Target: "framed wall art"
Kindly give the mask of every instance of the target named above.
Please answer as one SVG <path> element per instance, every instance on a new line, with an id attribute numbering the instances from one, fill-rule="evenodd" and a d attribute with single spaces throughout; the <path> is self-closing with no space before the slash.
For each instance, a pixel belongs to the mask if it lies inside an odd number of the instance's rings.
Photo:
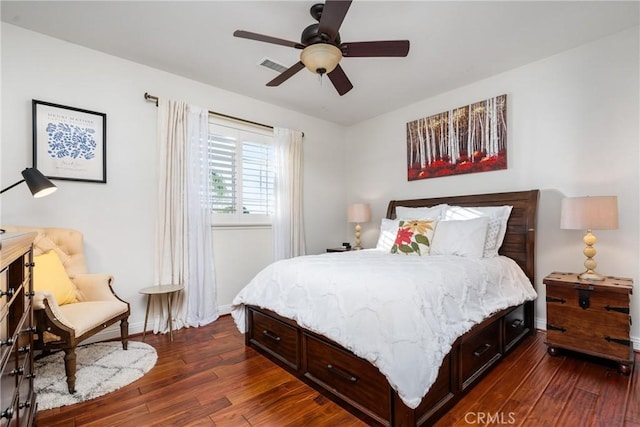
<path id="1" fill-rule="evenodd" d="M 33 118 L 33 167 L 37 167 L 48 178 L 54 179 L 106 183 L 106 114 L 82 109 L 33 100 L 32 104 Z"/>
<path id="2" fill-rule="evenodd" d="M 409 181 L 452 175 L 507 169 L 507 95 L 505 94 L 407 123 L 407 175 Z"/>

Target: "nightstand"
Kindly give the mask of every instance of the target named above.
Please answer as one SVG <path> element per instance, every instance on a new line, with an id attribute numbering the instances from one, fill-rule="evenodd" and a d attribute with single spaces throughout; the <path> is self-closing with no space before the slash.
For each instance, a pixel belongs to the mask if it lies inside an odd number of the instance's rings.
<path id="1" fill-rule="evenodd" d="M 327 247 L 326 252 L 344 252 L 349 251 L 353 248 L 349 247 L 339 247 L 335 248 L 328 248 Z"/>
<path id="2" fill-rule="evenodd" d="M 619 371 L 624 374 L 630 374 L 634 361 L 633 346 L 630 340 L 630 325 L 631 321 L 629 305 L 633 287 L 633 280 L 628 278 L 607 277 L 602 281 L 586 281 L 578 279 L 578 274 L 553 272 L 544 278 L 543 282 L 546 286 L 547 328 L 547 336 L 548 354 L 556 356 L 559 348 L 566 349 L 616 361 L 619 365 Z"/>

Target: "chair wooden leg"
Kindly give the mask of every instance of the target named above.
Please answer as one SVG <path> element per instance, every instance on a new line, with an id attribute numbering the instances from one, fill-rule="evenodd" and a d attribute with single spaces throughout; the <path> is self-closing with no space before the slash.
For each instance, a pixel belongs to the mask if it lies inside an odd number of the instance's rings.
<path id="1" fill-rule="evenodd" d="M 65 367 L 65 371 L 67 378 L 68 389 L 69 393 L 75 393 L 76 369 L 76 356 L 75 347 L 64 348 L 65 355 L 64 357 Z"/>
<path id="2" fill-rule="evenodd" d="M 123 350 L 127 350 L 128 342 L 128 318 L 126 318 L 121 320 L 120 326 L 121 332 L 121 338 L 123 349 Z"/>

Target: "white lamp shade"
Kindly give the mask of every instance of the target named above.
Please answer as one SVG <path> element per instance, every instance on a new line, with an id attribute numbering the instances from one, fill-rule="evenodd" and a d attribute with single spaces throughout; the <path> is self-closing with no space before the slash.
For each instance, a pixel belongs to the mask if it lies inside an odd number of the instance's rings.
<path id="1" fill-rule="evenodd" d="M 561 229 L 567 229 L 597 230 L 614 229 L 618 229 L 618 217 L 617 196 L 588 196 L 586 197 L 575 197 L 563 198 L 561 206 Z"/>
<path id="2" fill-rule="evenodd" d="M 371 217 L 371 212 L 369 204 L 358 203 L 349 205 L 347 213 L 348 221 L 352 223 L 362 223 L 370 221 Z"/>

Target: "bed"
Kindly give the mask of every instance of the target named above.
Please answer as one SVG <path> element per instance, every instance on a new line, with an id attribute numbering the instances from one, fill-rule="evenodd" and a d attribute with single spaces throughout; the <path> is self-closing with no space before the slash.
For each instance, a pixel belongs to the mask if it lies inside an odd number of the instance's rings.
<path id="1" fill-rule="evenodd" d="M 409 276 L 390 287 L 370 284 L 392 261 L 403 271 L 423 267 L 417 258 L 374 250 L 340 254 L 325 254 L 274 263 L 258 275 L 234 300 L 232 314 L 240 330 L 245 332 L 246 345 L 256 349 L 372 425 L 403 426 L 431 425 L 458 401 L 485 374 L 519 343 L 534 333 L 535 234 L 538 190 L 516 192 L 392 201 L 388 205 L 386 218 L 394 220 L 398 209 L 446 205 L 463 207 L 494 207 L 511 206 L 499 251 L 500 257 L 484 260 L 469 259 L 448 269 L 449 256 L 421 257 L 445 270 L 430 270 L 428 275 L 418 270 L 418 279 L 429 285 L 415 284 L 416 279 Z M 360 305 L 364 293 L 374 305 L 360 307 L 354 324 L 358 329 L 345 332 L 341 328 L 343 323 L 353 323 L 352 318 L 342 320 L 342 313 Z M 469 282 L 468 276 L 476 274 L 481 280 L 457 294 L 448 282 Z M 262 275 L 282 279 L 281 289 L 253 283 Z M 439 295 L 439 304 L 421 301 L 415 294 L 416 290 Z M 431 311 L 437 307 L 447 312 L 447 317 L 437 317 L 445 327 L 434 326 Z M 326 281 L 326 286 L 304 287 L 298 284 L 311 280 Z M 348 286 L 362 276 L 364 288 Z M 433 337 L 421 335 L 427 329 L 438 329 Z M 307 308 L 288 309 L 289 300 Z M 280 304 L 269 302 L 273 295 L 284 302 Z M 514 281 L 515 292 L 503 292 Z M 372 264 L 370 277 L 363 262 Z M 298 263 L 306 264 L 305 270 L 296 270 Z M 436 279 L 446 285 L 431 286 Z M 346 299 L 355 288 L 359 294 Z M 415 309 L 410 308 L 413 300 L 419 300 Z M 470 304 L 476 297 L 482 304 Z M 510 268 L 509 273 L 503 273 L 502 267 Z M 387 316 L 382 312 L 390 310 L 393 315 Z"/>

